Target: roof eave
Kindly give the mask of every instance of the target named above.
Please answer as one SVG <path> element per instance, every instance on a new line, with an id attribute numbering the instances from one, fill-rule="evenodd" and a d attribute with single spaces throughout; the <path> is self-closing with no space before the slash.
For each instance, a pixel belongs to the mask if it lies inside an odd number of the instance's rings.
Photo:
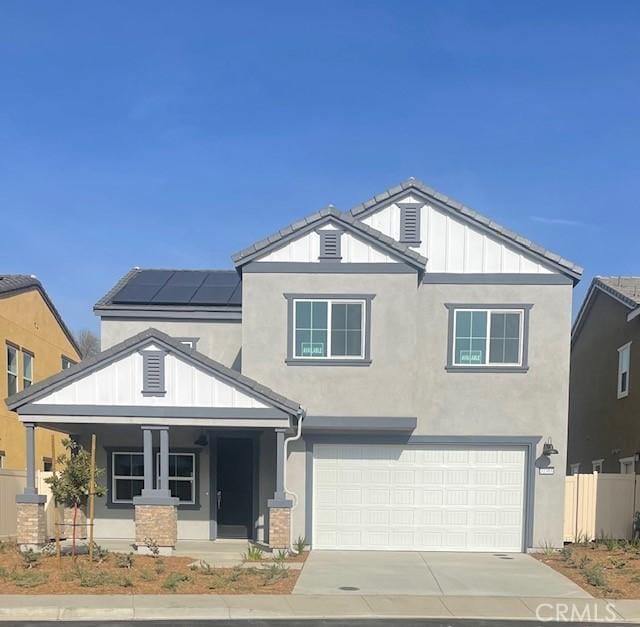
<path id="1" fill-rule="evenodd" d="M 544 264 L 553 267 L 571 278 L 575 285 L 581 280 L 584 268 L 536 244 L 530 240 L 512 231 L 459 202 L 452 199 L 415 179 L 411 178 L 368 200 L 352 208 L 349 212 L 355 217 L 360 219 L 378 211 L 384 207 L 395 202 L 409 192 L 415 193 L 434 205 L 454 215 L 460 219 L 500 239 L 538 259 Z"/>

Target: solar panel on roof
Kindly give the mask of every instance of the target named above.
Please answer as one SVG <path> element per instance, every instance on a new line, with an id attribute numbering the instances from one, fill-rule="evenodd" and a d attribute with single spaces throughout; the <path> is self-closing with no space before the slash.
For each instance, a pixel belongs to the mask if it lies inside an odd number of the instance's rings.
<path id="1" fill-rule="evenodd" d="M 112 301 L 116 303 L 146 303 L 150 301 L 160 288 L 158 285 L 132 285 L 128 284 L 113 297 Z"/>
<path id="2" fill-rule="evenodd" d="M 197 287 L 201 285 L 208 275 L 207 271 L 175 271 L 167 282 L 167 286 L 178 286 L 183 287 L 192 286 Z"/>
<path id="3" fill-rule="evenodd" d="M 196 292 L 197 288 L 196 286 L 179 286 L 166 284 L 151 300 L 151 302 L 159 304 L 188 304 L 193 296 Z"/>
<path id="4" fill-rule="evenodd" d="M 181 305 L 187 304 L 221 306 L 229 304 L 240 305 L 242 296 L 241 278 L 235 271 L 169 270 L 144 270 L 135 274 L 132 278 L 112 299 L 112 303 L 133 304 Z"/>
<path id="5" fill-rule="evenodd" d="M 202 285 L 209 286 L 235 286 L 239 280 L 239 276 L 235 271 L 227 272 L 218 271 L 216 272 L 210 272 Z"/>
<path id="6" fill-rule="evenodd" d="M 226 305 L 235 287 L 219 286 L 201 286 L 191 300 L 191 304 L 214 305 Z"/>
<path id="7" fill-rule="evenodd" d="M 144 270 L 137 273 L 128 283 L 128 285 L 163 285 L 172 275 L 175 271 L 167 270 Z"/>

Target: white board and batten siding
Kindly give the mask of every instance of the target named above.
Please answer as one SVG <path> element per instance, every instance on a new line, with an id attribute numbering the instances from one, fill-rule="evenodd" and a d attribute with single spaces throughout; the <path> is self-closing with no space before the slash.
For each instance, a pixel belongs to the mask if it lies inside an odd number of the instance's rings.
<path id="1" fill-rule="evenodd" d="M 143 396 L 141 392 L 143 388 L 143 358 L 139 351 L 126 356 L 80 378 L 36 401 L 35 404 L 46 404 L 148 406 L 245 408 L 264 408 L 268 406 L 223 380 L 172 353 L 165 354 L 165 384 L 166 394 L 162 396 Z M 143 348 L 150 351 L 155 348 L 151 345 Z"/>
<path id="2" fill-rule="evenodd" d="M 261 262 L 299 262 L 303 263 L 320 262 L 320 236 L 317 231 L 307 233 L 258 259 Z M 388 255 L 380 249 L 348 232 L 344 232 L 341 237 L 341 255 L 343 263 L 397 263 L 396 259 Z M 319 230 L 329 230 L 337 228 L 330 223 L 319 228 Z"/>
<path id="3" fill-rule="evenodd" d="M 554 271 L 539 263 L 532 257 L 527 255 L 485 232 L 426 203 L 421 209 L 420 232 L 421 244 L 413 248 L 428 259 L 426 272 L 437 273 L 553 273 Z M 400 207 L 395 203 L 361 219 L 364 223 L 398 240 L 400 239 Z M 397 202 L 422 202 L 418 198 L 408 196 Z"/>
<path id="4" fill-rule="evenodd" d="M 525 495 L 525 449 L 518 447 L 506 447 L 422 445 L 370 445 L 316 444 L 314 448 L 312 542 L 315 549 L 364 550 L 484 551 L 519 552 L 523 550 Z"/>

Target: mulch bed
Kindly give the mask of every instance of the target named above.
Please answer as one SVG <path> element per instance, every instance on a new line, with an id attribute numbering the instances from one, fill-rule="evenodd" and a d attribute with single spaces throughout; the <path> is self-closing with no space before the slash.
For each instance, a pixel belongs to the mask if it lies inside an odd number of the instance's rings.
<path id="1" fill-rule="evenodd" d="M 241 568 L 209 568 L 205 565 L 194 567 L 194 559 L 186 557 L 157 557 L 132 555 L 130 564 L 126 554 L 108 553 L 102 561 L 90 562 L 88 555 L 60 557 L 41 555 L 29 566 L 23 556 L 14 548 L 4 546 L 0 553 L 0 594 L 168 594 L 172 593 L 195 594 L 290 594 L 295 584 L 300 571 L 275 564 L 267 569 Z"/>
<path id="2" fill-rule="evenodd" d="M 640 599 L 640 546 L 626 543 L 608 542 L 567 545 L 564 550 L 550 554 L 542 553 L 533 556 L 570 579 L 595 597 L 604 597 L 614 599 Z"/>

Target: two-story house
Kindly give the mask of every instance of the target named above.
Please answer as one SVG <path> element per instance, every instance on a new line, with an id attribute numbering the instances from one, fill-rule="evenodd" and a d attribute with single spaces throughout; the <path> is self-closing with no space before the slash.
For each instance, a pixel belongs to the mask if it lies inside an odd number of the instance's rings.
<path id="1" fill-rule="evenodd" d="M 20 391 L 27 390 L 36 382 L 44 379 L 80 361 L 80 352 L 76 342 L 40 281 L 33 275 L 0 274 L 0 340 L 4 354 L 4 370 L 0 386 L 3 399 Z M 25 430 L 15 413 L 9 410 L 2 401 L 0 408 L 0 468 L 19 470 L 24 469 L 26 464 Z M 64 452 L 61 442 L 64 436 L 56 431 L 40 429 L 34 444 L 35 464 L 39 470 L 51 470 L 54 455 Z"/>
<path id="2" fill-rule="evenodd" d="M 167 551 L 181 539 L 251 538 L 278 547 L 290 546 L 291 537 L 303 536 L 314 549 L 524 551 L 547 544 L 561 546 L 566 445 L 572 288 L 581 276 L 581 268 L 411 178 L 345 213 L 330 207 L 290 225 L 233 256 L 233 271 L 130 270 L 94 308 L 101 319 L 102 353 L 9 400 L 32 436 L 36 426 L 70 429 L 82 441 L 97 433 L 100 465 L 106 468 L 108 495 L 97 507 L 97 538 L 155 539 Z M 31 488 L 20 499 L 25 519 L 40 515 L 42 497 Z M 38 544 L 41 539 L 24 533 L 21 544 Z"/>
<path id="3" fill-rule="evenodd" d="M 573 327 L 571 355 L 568 470 L 571 474 L 596 472 L 635 474 L 640 454 L 640 389 L 633 375 L 640 371 L 640 277 L 619 277 L 596 277 L 591 284 Z"/>

